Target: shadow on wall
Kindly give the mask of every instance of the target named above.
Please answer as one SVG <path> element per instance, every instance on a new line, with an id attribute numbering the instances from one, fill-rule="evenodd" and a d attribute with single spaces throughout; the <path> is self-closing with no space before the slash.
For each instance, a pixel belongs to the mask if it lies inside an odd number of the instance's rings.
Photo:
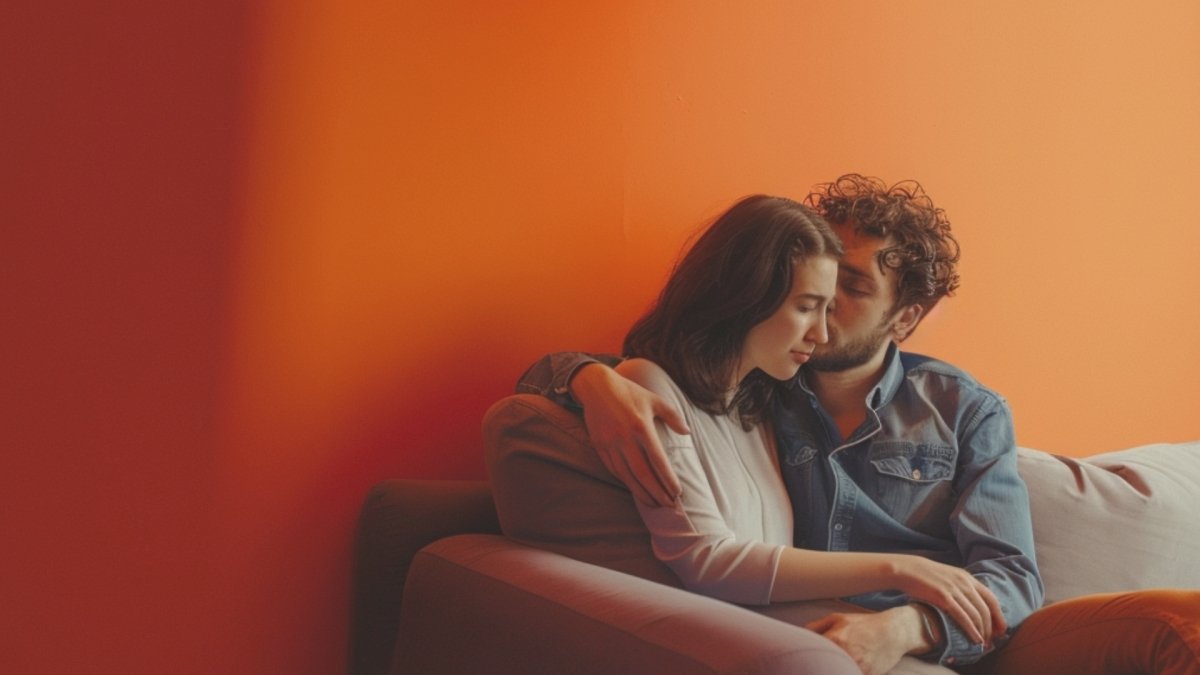
<path id="1" fill-rule="evenodd" d="M 242 164 L 243 84 L 254 20 L 243 2 L 196 3 L 9 3 L 0 22 L 0 64 L 5 84 L 2 201 L 6 335 L 5 381 L 14 388 L 4 407 L 3 540 L 21 545 L 6 547 L 3 585 L 3 672 L 172 672 L 185 662 L 202 671 L 220 637 L 213 598 L 228 591 L 214 575 L 212 552 L 222 525 L 214 516 L 217 428 L 226 363 L 231 283 Z"/>
<path id="2" fill-rule="evenodd" d="M 216 555 L 223 586 L 238 591 L 222 598 L 217 616 L 223 617 L 227 656 L 236 657 L 238 666 L 265 673 L 282 663 L 321 664 L 322 669 L 345 662 L 350 612 L 353 524 L 370 486 L 387 478 L 484 478 L 480 424 L 485 410 L 495 401 L 511 392 L 517 377 L 533 358 L 528 346 L 492 323 L 462 322 L 444 327 L 446 337 L 439 345 L 398 364 L 393 371 L 377 374 L 375 388 L 353 393 L 346 415 L 298 437 L 284 435 L 269 427 L 234 438 L 226 450 L 237 454 L 237 468 L 227 466 L 219 506 L 223 526 Z M 477 358 L 466 355 L 478 353 L 478 335 L 489 334 L 492 353 Z M 319 636 L 323 639 L 297 641 L 297 636 Z"/>

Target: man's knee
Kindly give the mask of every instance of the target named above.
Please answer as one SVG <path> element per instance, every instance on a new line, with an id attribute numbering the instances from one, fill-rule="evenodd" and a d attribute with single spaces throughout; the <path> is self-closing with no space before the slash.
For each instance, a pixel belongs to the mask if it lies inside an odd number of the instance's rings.
<path id="1" fill-rule="evenodd" d="M 1128 611 L 1144 616 L 1155 616 L 1189 618 L 1194 621 L 1200 618 L 1200 591 L 1194 590 L 1172 589 L 1153 589 L 1122 594 L 1121 600 L 1128 605 Z"/>

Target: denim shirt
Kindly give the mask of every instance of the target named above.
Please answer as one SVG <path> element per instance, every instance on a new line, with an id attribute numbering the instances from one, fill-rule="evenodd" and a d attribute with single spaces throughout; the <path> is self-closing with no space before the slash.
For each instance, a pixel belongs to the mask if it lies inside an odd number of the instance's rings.
<path id="1" fill-rule="evenodd" d="M 867 551 L 915 554 L 966 569 L 995 593 L 1009 626 L 1015 627 L 1042 604 L 1044 589 L 1036 566 L 1028 492 L 1017 470 L 1017 456 L 1011 414 L 1004 399 L 952 365 L 920 355 L 901 352 L 893 345 L 887 354 L 883 376 L 867 397 L 868 418 L 845 440 L 800 373 L 775 415 L 781 470 L 793 505 L 796 547 L 834 551 Z M 945 639 L 943 652 L 924 656 L 945 665 L 964 665 L 978 660 L 985 652 L 939 609 Z M 875 611 L 906 604 L 912 600 L 898 591 L 880 591 L 846 599 Z"/>
<path id="2" fill-rule="evenodd" d="M 794 509 L 795 546 L 817 550 L 881 552 L 915 554 L 966 569 L 995 593 L 1011 631 L 1042 604 L 1044 590 L 1035 562 L 1028 492 L 1017 471 L 1017 458 L 1011 414 L 1004 399 L 950 364 L 914 354 L 902 353 L 893 345 L 887 354 L 883 376 L 867 397 L 868 419 L 845 440 L 804 379 L 804 370 L 791 382 L 774 415 L 781 471 Z M 577 352 L 548 355 L 525 372 L 517 386 L 518 391 L 543 395 L 578 410 L 566 387 L 577 368 L 596 360 L 611 366 L 621 360 L 609 354 L 593 358 Z M 973 643 L 951 618 L 939 609 L 944 638 L 942 651 L 921 656 L 944 665 L 964 665 L 980 659 L 986 651 Z M 912 599 L 897 591 L 879 591 L 845 599 L 874 611 L 907 604 Z"/>

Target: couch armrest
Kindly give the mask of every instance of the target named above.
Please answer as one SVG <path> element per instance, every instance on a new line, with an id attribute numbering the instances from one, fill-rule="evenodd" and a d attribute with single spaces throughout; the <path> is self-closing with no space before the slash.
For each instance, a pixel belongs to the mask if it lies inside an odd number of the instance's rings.
<path id="1" fill-rule="evenodd" d="M 740 607 L 488 535 L 462 535 L 438 541 L 417 554 L 410 569 L 405 590 L 393 675 L 416 673 L 435 675 L 480 672 L 506 674 L 541 672 L 622 673 L 856 674 L 860 672 L 845 652 L 815 633 L 765 617 Z"/>

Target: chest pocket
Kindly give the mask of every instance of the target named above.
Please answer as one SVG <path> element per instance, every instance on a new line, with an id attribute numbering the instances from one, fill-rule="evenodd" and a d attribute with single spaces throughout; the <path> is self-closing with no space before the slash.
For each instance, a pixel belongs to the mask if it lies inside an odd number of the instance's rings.
<path id="1" fill-rule="evenodd" d="M 933 483 L 952 479 L 955 471 L 956 450 L 950 446 L 927 443 L 915 443 L 903 441 L 888 441 L 873 444 L 868 457 L 877 472 L 883 475 L 915 483 Z"/>
<path id="2" fill-rule="evenodd" d="M 898 522 L 912 529 L 937 537 L 949 537 L 949 513 L 954 507 L 953 489 L 957 455 L 957 449 L 948 445 L 899 441 L 875 442 L 868 454 L 868 460 L 873 470 L 865 480 L 870 486 L 867 491 L 882 510 Z"/>

